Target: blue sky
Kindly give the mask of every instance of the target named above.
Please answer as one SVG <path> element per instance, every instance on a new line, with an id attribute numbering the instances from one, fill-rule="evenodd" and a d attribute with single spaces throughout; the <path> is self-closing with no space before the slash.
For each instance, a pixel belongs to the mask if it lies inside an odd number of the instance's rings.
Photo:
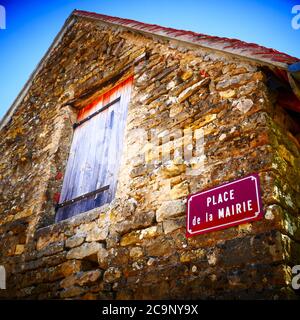
<path id="1" fill-rule="evenodd" d="M 235 0 L 222 1 L 218 0 L 168 0 L 54 0 L 50 1 L 24 0 L 0 0 L 0 4 L 6 8 L 6 30 L 0 30 L 0 118 L 4 115 L 20 91 L 34 69 L 48 48 L 70 13 L 75 9 L 87 10 L 114 16 L 118 16 L 180 29 L 191 30 L 206 34 L 240 39 L 249 42 L 253 42 L 285 52 L 296 57 L 300 57 L 300 29 L 294 30 L 290 24 L 293 17 L 292 8 L 295 4 L 300 4 L 300 0 L 253 0 L 249 1 Z"/>

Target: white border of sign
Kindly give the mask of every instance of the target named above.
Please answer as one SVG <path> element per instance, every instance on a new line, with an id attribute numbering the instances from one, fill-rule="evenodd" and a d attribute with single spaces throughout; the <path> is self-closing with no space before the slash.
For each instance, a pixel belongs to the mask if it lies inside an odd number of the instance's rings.
<path id="1" fill-rule="evenodd" d="M 238 223 L 245 222 L 252 219 L 257 217 L 259 214 L 261 210 L 259 198 L 259 194 L 258 183 L 256 177 L 251 175 L 245 178 L 237 180 L 238 181 L 231 182 L 215 188 L 193 195 L 189 198 L 188 203 L 188 209 L 187 211 L 188 215 L 187 220 L 188 224 L 188 228 L 187 229 L 189 234 L 193 235 L 194 234 L 198 234 L 202 233 L 206 231 L 214 230 L 214 229 L 226 226 L 235 225 Z M 192 231 L 190 228 L 190 204 L 192 201 L 192 199 L 203 194 L 226 187 L 233 184 L 235 184 L 248 179 L 250 179 L 255 181 L 256 194 L 258 207 L 258 211 L 253 216 L 227 223 L 196 231 Z"/>

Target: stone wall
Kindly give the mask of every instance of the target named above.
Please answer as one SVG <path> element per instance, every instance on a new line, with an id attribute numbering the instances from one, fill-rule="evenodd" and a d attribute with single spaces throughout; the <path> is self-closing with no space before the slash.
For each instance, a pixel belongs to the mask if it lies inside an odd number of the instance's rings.
<path id="1" fill-rule="evenodd" d="M 105 299 L 131 299 L 254 298 L 280 298 L 295 297 L 290 285 L 292 265 L 299 264 L 300 152 L 299 129 L 291 116 L 276 103 L 276 95 L 267 88 L 265 75 L 260 66 L 252 62 L 167 39 L 142 35 L 104 24 L 78 19 L 44 64 L 10 122 L 1 132 L 0 187 L 0 263 L 6 267 L 8 277 L 7 290 L 0 291 L 0 297 L 45 299 L 56 298 Z M 54 224 L 55 207 L 61 187 L 72 136 L 72 125 L 80 108 L 130 75 L 134 74 L 132 99 L 129 107 L 125 141 L 126 149 L 123 156 L 116 199 L 111 204 Z M 185 203 L 188 195 L 246 175 L 255 171 L 260 175 L 265 216 L 263 220 L 190 238 L 185 238 Z M 186 146 L 183 133 L 198 131 L 204 134 L 203 151 L 201 158 L 184 161 L 180 152 Z M 198 152 L 194 135 L 189 142 L 194 155 Z"/>

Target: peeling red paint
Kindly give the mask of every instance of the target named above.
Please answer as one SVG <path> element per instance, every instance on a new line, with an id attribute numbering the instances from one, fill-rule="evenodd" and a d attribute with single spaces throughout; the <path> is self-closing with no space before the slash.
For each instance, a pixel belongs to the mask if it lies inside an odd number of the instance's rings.
<path id="1" fill-rule="evenodd" d="M 108 103 L 111 96 L 117 91 L 121 88 L 128 84 L 133 82 L 134 77 L 132 76 L 130 76 L 130 77 L 123 81 L 121 83 L 114 87 L 110 90 L 99 97 L 85 107 L 80 110 L 78 114 L 77 120 L 80 121 L 92 113 L 93 113 L 93 109 L 100 103 L 102 102 L 103 104 L 104 105 Z"/>
<path id="2" fill-rule="evenodd" d="M 63 176 L 62 172 L 58 172 L 55 177 L 56 180 L 61 180 Z"/>
<path id="3" fill-rule="evenodd" d="M 59 203 L 60 197 L 60 193 L 56 192 L 58 193 L 55 193 L 53 196 L 53 200 L 55 203 Z"/>
<path id="4" fill-rule="evenodd" d="M 204 70 L 200 70 L 200 75 L 203 77 L 209 77 L 209 74 Z"/>

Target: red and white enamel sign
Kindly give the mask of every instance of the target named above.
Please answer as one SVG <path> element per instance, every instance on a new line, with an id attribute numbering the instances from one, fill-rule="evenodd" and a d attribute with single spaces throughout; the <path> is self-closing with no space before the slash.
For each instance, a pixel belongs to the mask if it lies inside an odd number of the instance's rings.
<path id="1" fill-rule="evenodd" d="M 186 236 L 189 237 L 196 235 L 219 230 L 261 219 L 263 217 L 262 204 L 260 192 L 260 184 L 258 174 L 251 174 L 251 175 L 235 181 L 221 185 L 215 188 L 191 195 L 188 197 L 187 206 L 187 229 Z"/>

